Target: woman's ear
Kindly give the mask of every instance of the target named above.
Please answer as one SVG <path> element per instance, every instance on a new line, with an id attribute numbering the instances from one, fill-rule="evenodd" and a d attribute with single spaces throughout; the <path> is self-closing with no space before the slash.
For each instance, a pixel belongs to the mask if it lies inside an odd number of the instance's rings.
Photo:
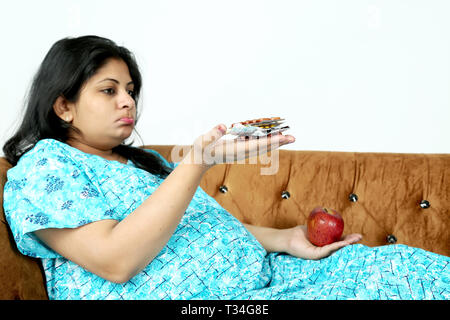
<path id="1" fill-rule="evenodd" d="M 64 121 L 70 124 L 73 120 L 73 115 L 72 110 L 69 105 L 69 103 L 66 98 L 61 95 L 56 100 L 53 106 L 53 109 L 56 115 Z"/>

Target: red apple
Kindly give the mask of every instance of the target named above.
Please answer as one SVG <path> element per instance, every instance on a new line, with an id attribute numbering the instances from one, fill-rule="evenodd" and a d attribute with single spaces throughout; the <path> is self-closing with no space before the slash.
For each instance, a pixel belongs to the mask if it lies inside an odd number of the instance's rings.
<path id="1" fill-rule="evenodd" d="M 336 210 L 322 207 L 315 207 L 311 212 L 307 220 L 307 236 L 309 241 L 313 244 L 320 247 L 340 240 L 343 232 L 344 226 L 344 222 L 340 214 Z"/>

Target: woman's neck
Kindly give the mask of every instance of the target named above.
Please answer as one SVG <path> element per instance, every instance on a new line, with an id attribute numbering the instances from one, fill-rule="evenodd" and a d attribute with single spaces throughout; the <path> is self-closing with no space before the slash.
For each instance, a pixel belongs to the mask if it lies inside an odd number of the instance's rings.
<path id="1" fill-rule="evenodd" d="M 75 148 L 85 153 L 96 155 L 108 160 L 121 162 L 126 164 L 128 160 L 122 156 L 117 153 L 113 151 L 113 147 L 107 146 L 96 146 L 77 139 L 67 139 L 66 143 Z"/>

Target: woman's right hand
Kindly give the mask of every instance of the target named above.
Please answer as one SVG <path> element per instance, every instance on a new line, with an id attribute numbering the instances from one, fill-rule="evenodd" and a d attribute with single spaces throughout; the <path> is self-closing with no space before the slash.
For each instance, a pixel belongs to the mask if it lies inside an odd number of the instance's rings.
<path id="1" fill-rule="evenodd" d="M 270 137 L 264 137 L 256 139 L 241 140 L 239 139 L 230 140 L 220 139 L 225 135 L 227 128 L 224 124 L 220 124 L 208 132 L 202 135 L 195 140 L 190 151 L 184 161 L 190 163 L 199 164 L 208 168 L 216 164 L 233 162 L 264 154 L 281 146 L 295 142 L 295 136 L 278 134 Z"/>

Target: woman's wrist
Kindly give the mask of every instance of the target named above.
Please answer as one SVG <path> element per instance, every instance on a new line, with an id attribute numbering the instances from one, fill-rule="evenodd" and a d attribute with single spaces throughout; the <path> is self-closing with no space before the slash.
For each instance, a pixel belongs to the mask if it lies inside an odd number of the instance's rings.
<path id="1" fill-rule="evenodd" d="M 253 235 L 264 248 L 268 252 L 282 252 L 289 253 L 292 240 L 292 229 L 280 229 L 265 227 L 243 224 Z"/>
<path id="2" fill-rule="evenodd" d="M 293 251 L 291 249 L 292 247 L 292 242 L 295 237 L 294 235 L 295 231 L 294 228 L 289 228 L 285 229 L 279 229 L 278 242 L 278 248 L 277 252 L 289 253 Z"/>
<path id="3" fill-rule="evenodd" d="M 183 164 L 195 166 L 204 172 L 205 172 L 209 169 L 214 165 L 214 163 L 210 164 L 205 164 L 201 156 L 197 154 L 191 149 L 182 160 L 179 164 Z"/>
<path id="4" fill-rule="evenodd" d="M 295 227 L 284 229 L 286 232 L 286 251 L 283 252 L 293 255 L 295 255 L 294 244 L 296 240 L 301 238 L 301 232 L 302 232 L 299 226 L 295 226 Z"/>

